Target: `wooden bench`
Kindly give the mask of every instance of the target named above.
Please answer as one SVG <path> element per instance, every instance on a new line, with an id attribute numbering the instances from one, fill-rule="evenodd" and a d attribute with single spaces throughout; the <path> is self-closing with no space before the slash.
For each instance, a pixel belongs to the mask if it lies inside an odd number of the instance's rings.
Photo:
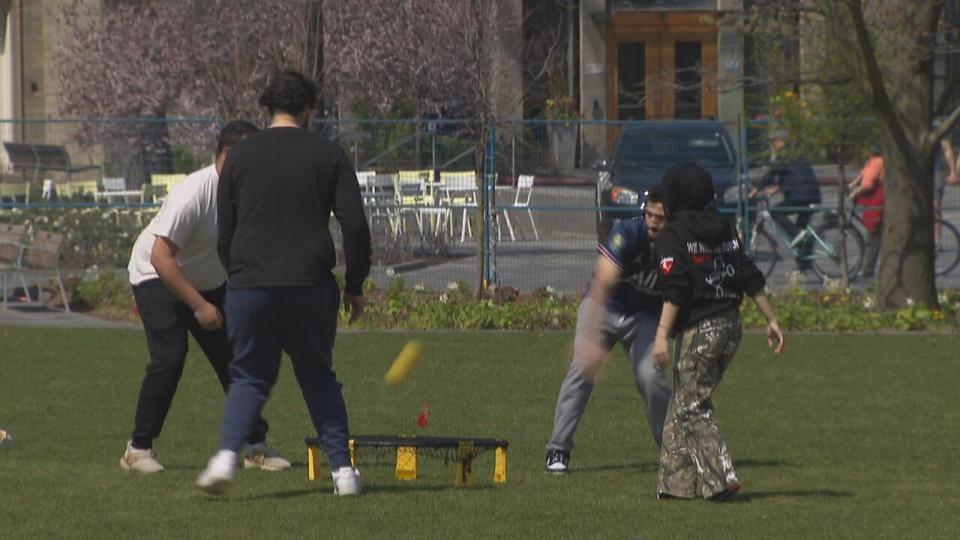
<path id="1" fill-rule="evenodd" d="M 505 483 L 507 478 L 507 452 L 508 444 L 507 440 L 465 437 L 400 436 L 387 435 L 354 435 L 349 440 L 349 451 L 352 465 L 356 466 L 358 459 L 358 451 L 362 448 L 385 448 L 396 449 L 396 470 L 395 475 L 398 480 L 415 480 L 417 475 L 416 469 L 417 449 L 446 449 L 455 453 L 456 473 L 453 485 L 460 487 L 468 487 L 474 484 L 472 460 L 479 453 L 485 450 L 495 450 L 495 462 L 493 478 L 495 484 Z M 308 449 L 308 477 L 311 481 L 319 479 L 319 452 L 321 444 L 319 438 L 311 437 L 305 439 Z"/>
<path id="2" fill-rule="evenodd" d="M 40 181 L 42 172 L 58 172 L 65 173 L 67 182 L 72 181 L 72 174 L 93 170 L 102 170 L 101 165 L 73 165 L 65 146 L 24 143 L 16 143 L 4 142 L 3 144 L 11 163 L 13 170 L 21 172 L 24 180 L 35 183 Z M 32 171 L 32 177 L 28 179 L 27 173 Z"/>

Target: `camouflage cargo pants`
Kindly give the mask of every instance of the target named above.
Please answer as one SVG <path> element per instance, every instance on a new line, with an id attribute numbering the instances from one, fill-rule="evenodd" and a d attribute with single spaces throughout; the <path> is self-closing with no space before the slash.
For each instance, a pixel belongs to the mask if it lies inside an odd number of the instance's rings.
<path id="1" fill-rule="evenodd" d="M 701 484 L 703 497 L 707 498 L 738 482 L 724 439 L 714 418 L 714 410 L 711 397 L 738 348 L 741 336 L 739 310 L 731 310 L 701 321 L 678 336 L 674 366 L 674 392 L 668 407 L 663 436 L 658 483 L 659 492 L 683 498 L 695 498 L 698 478 Z"/>

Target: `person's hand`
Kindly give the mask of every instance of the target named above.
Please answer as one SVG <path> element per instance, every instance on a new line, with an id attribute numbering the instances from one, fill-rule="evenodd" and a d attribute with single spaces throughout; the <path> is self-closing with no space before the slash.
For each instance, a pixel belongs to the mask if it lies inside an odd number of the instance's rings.
<path id="1" fill-rule="evenodd" d="M 199 308 L 194 311 L 194 315 L 203 330 L 212 331 L 218 330 L 223 327 L 224 323 L 223 315 L 214 305 L 208 302 L 204 302 Z"/>
<path id="2" fill-rule="evenodd" d="M 668 339 L 665 335 L 659 334 L 655 338 L 652 348 L 652 356 L 654 367 L 659 370 L 662 370 L 666 368 L 669 362 L 669 354 Z"/>
<path id="3" fill-rule="evenodd" d="M 345 293 L 343 300 L 345 311 L 350 315 L 348 324 L 352 324 L 363 315 L 365 306 L 364 296 Z"/>
<path id="4" fill-rule="evenodd" d="M 768 345 L 775 354 L 781 354 L 784 349 L 784 336 L 776 320 L 768 322 Z"/>

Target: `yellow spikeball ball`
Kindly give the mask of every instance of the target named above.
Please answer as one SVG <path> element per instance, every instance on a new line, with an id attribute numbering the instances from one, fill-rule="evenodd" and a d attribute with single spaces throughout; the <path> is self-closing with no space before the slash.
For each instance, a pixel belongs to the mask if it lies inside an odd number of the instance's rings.
<path id="1" fill-rule="evenodd" d="M 389 386 L 396 386 L 402 383 L 408 376 L 423 352 L 423 343 L 417 339 L 413 339 L 407 343 L 398 355 L 384 376 L 385 383 Z"/>

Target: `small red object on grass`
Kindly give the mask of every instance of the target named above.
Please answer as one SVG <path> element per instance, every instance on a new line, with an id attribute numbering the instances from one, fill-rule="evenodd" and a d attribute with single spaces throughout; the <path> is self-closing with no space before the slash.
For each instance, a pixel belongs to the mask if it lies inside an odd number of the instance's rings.
<path id="1" fill-rule="evenodd" d="M 424 403 L 421 411 L 417 419 L 417 426 L 421 428 L 426 428 L 428 425 L 429 405 L 426 403 Z"/>

